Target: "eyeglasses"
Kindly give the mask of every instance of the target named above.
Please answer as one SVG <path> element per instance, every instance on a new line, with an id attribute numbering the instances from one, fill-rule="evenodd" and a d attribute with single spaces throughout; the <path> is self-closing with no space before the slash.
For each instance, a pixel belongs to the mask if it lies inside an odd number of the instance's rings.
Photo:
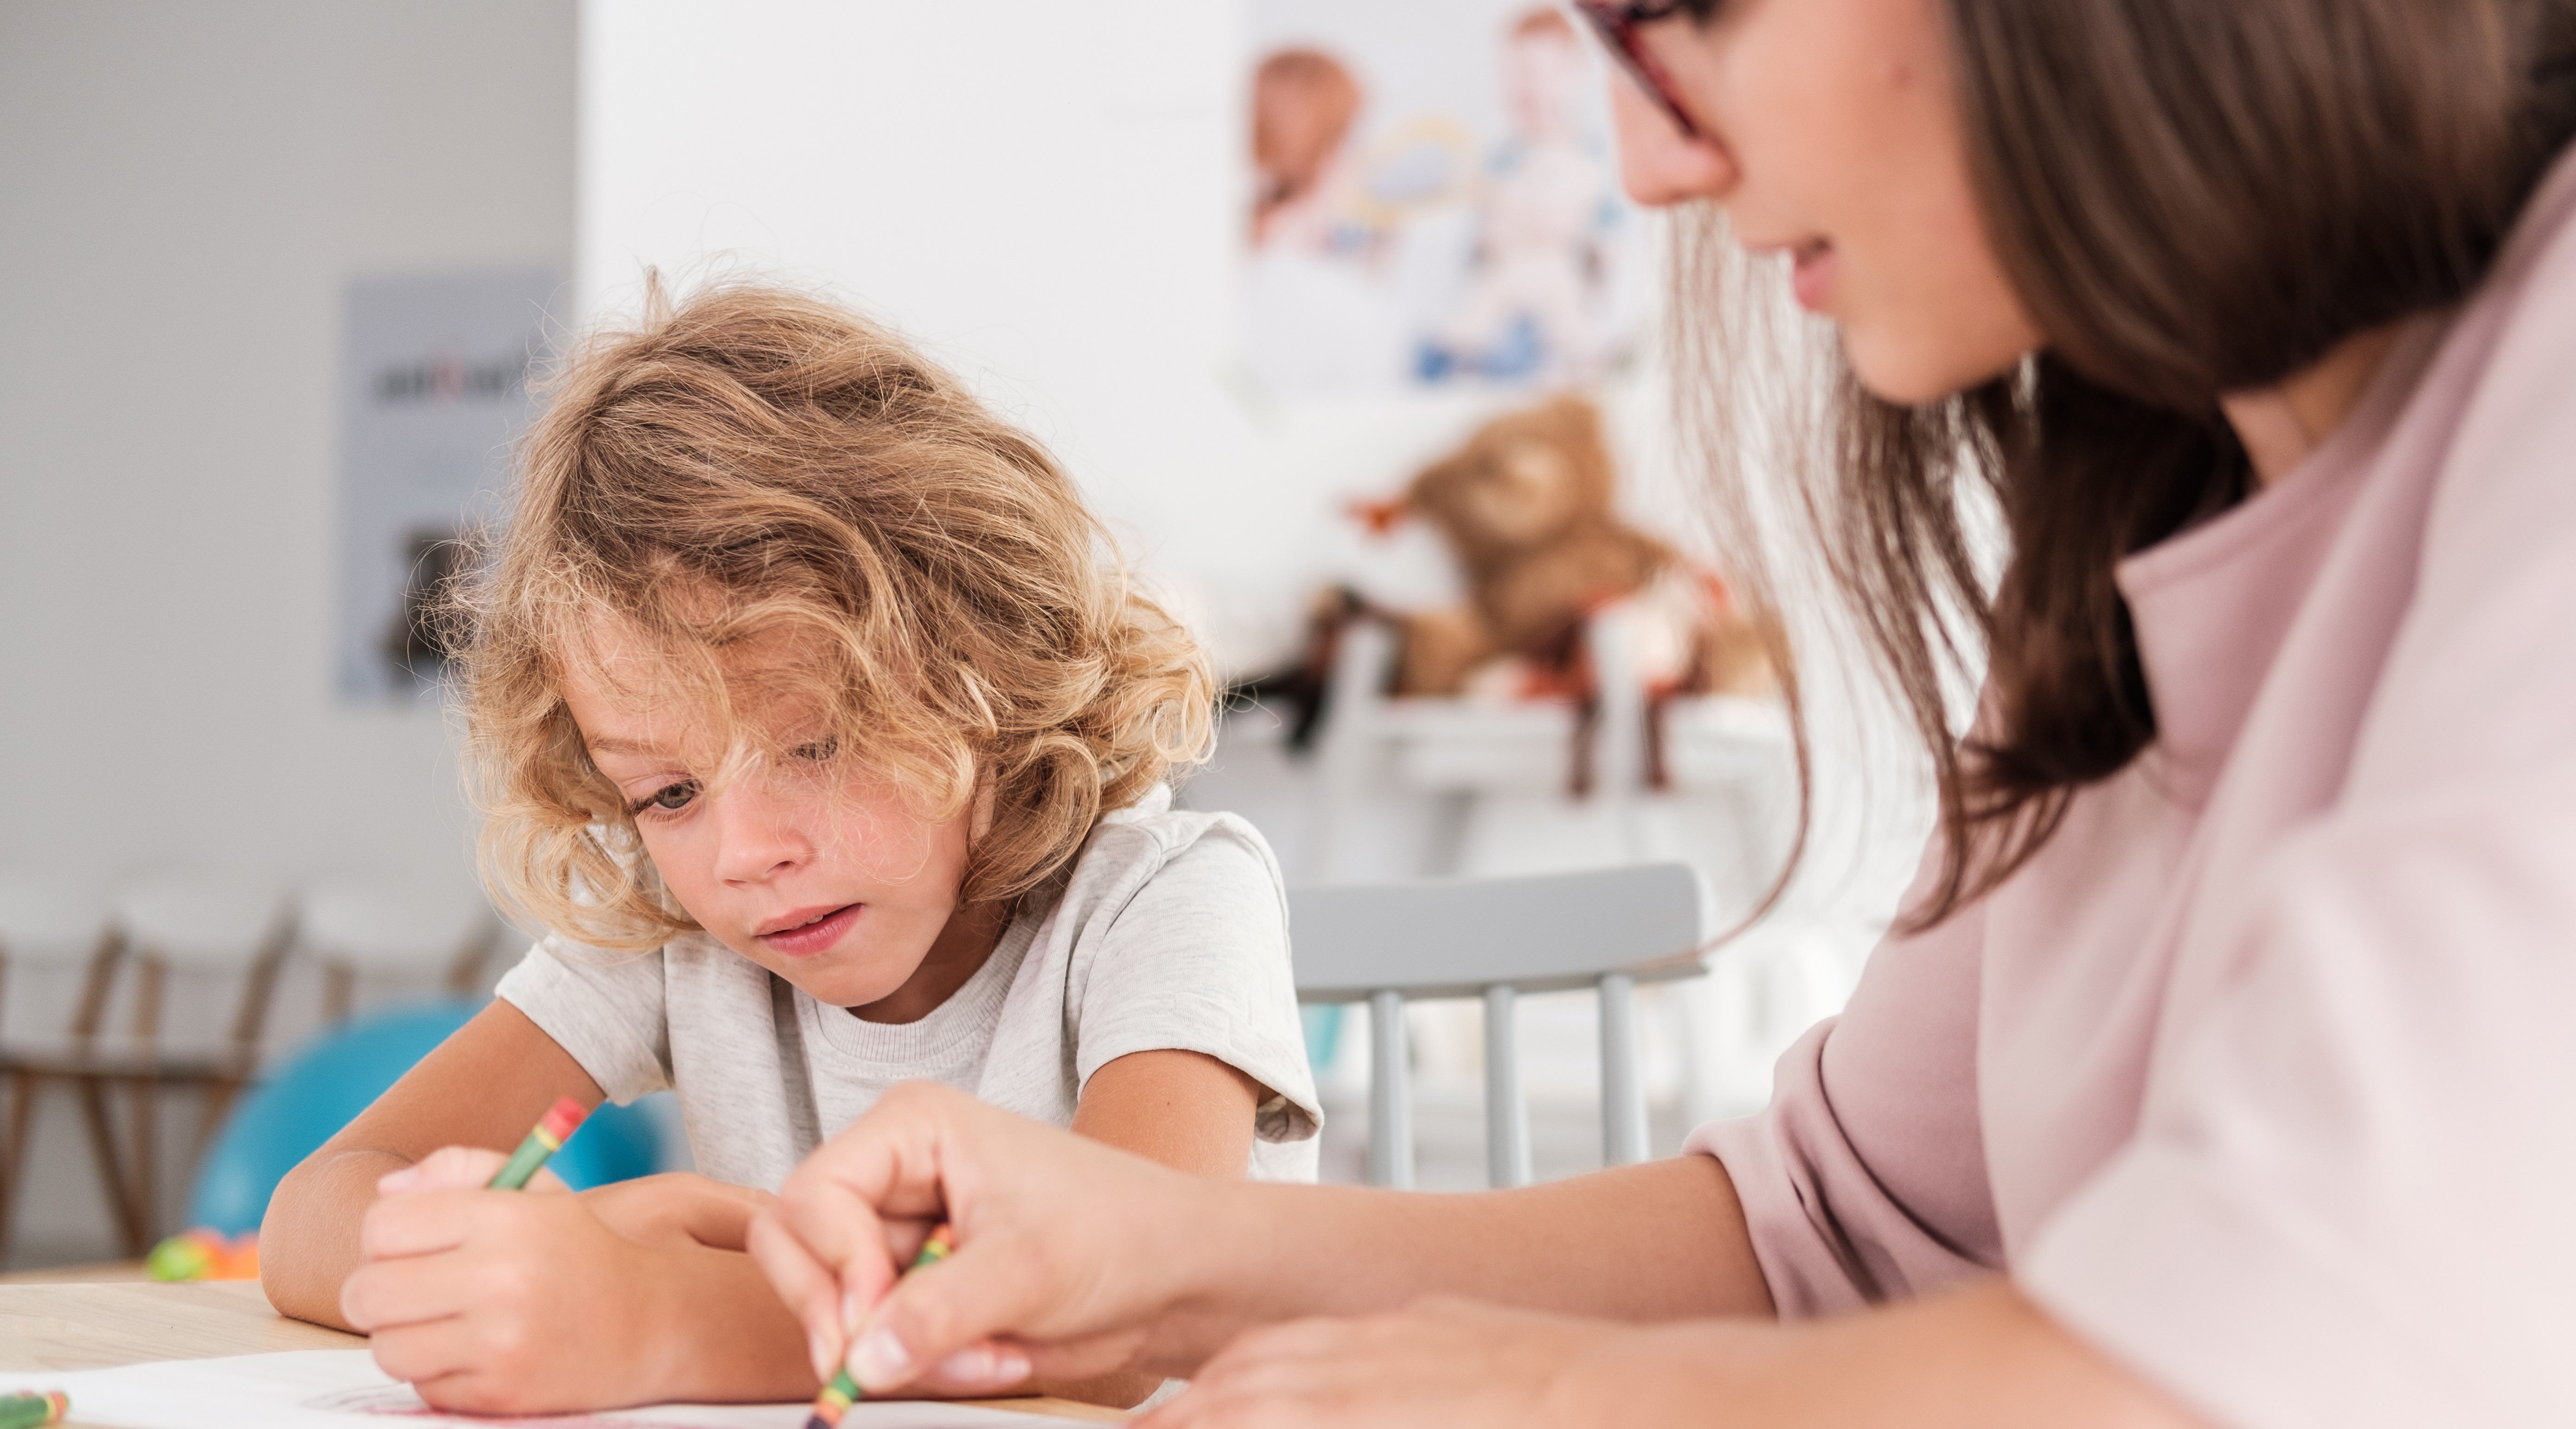
<path id="1" fill-rule="evenodd" d="M 1701 138 L 1703 134 L 1682 103 L 1669 73 L 1639 41 L 1638 30 L 1642 25 L 1672 17 L 1689 7 L 1687 0 L 1572 0 L 1573 8 L 1589 22 L 1604 45 L 1649 96 L 1657 100 L 1686 138 Z"/>

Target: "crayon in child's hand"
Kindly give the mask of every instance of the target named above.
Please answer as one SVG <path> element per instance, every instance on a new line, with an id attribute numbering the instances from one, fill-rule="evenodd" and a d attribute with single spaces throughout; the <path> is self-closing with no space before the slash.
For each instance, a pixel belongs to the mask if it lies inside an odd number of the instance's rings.
<path id="1" fill-rule="evenodd" d="M 820 1393 L 804 1429 L 833 1429 L 849 1406 L 858 1400 L 863 1394 L 845 1364 Z M 946 1257 L 954 1247 L 950 1227 L 944 1224 L 932 1231 L 907 1271 L 917 1270 Z"/>
<path id="2" fill-rule="evenodd" d="M 487 1186 L 492 1189 L 517 1190 L 522 1188 L 578 1128 L 587 1116 L 587 1110 L 568 1096 L 560 1098 L 531 1131 Z"/>
<path id="3" fill-rule="evenodd" d="M 38 1429 L 42 1426 L 57 1424 L 68 1411 L 68 1396 L 59 1390 L 41 1393 L 29 1392 L 0 1396 L 0 1429 Z"/>

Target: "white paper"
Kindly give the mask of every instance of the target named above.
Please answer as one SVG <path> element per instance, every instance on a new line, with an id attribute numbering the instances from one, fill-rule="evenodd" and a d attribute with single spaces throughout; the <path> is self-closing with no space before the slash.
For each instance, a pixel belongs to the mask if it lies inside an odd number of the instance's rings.
<path id="1" fill-rule="evenodd" d="M 410 1429 L 420 1426 L 541 1426 L 545 1429 L 803 1429 L 811 1404 L 666 1405 L 569 1415 L 497 1418 L 445 1414 L 429 1410 L 410 1387 L 383 1374 L 365 1349 L 295 1352 L 156 1362 L 80 1372 L 0 1374 L 0 1393 L 58 1389 L 69 1394 L 71 1421 L 111 1429 Z M 924 1401 L 871 1401 L 853 1405 L 840 1421 L 848 1429 L 1027 1429 L 1063 1418 Z"/>

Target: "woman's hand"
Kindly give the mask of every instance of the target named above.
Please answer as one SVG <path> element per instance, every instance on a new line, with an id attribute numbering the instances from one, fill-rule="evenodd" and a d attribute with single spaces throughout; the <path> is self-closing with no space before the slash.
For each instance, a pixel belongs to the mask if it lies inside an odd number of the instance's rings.
<path id="1" fill-rule="evenodd" d="M 1391 1314 L 1300 1321 L 1249 1333 L 1206 1364 L 1187 1392 L 1139 1421 L 1138 1429 L 1367 1429 L 1425 1424 L 1474 1424 L 1481 1429 L 1612 1423 L 1817 1429 L 2202 1429 L 2206 1426 L 2062 1328 L 2001 1277 L 1904 1305 L 1795 1325 L 1712 1318 L 1647 1326 L 1531 1313 L 1454 1300 L 1427 1300 Z"/>
<path id="2" fill-rule="evenodd" d="M 1243 1429 L 1247 1426 L 1330 1425 L 1338 1429 L 1390 1429 L 1427 1424 L 1471 1424 L 1483 1429 L 1550 1429 L 1594 1419 L 1605 1406 L 1582 1400 L 1574 1370 L 1602 1343 L 1629 1331 L 1611 1323 L 1508 1310 L 1463 1300 L 1433 1298 L 1403 1311 L 1353 1318 L 1302 1320 L 1247 1333 L 1202 1367 L 1188 1391 L 1140 1420 L 1137 1429 Z"/>
<path id="3" fill-rule="evenodd" d="M 787 1180 L 776 1205 L 753 1222 L 751 1250 L 807 1333 L 815 1371 L 828 1377 L 846 1360 L 862 1386 L 873 1393 L 914 1385 L 960 1394 L 1011 1386 L 1031 1376 L 1076 1381 L 1123 1368 L 1183 1369 L 1224 1337 L 1191 1333 L 1184 1321 L 1199 1252 L 1217 1221 L 1210 1209 L 1228 1183 L 1189 1176 L 1003 1112 L 945 1086 L 910 1084 L 891 1090 L 854 1130 L 824 1145 Z M 958 1248 L 948 1259 L 894 1285 L 932 1227 L 950 1223 Z"/>
<path id="4" fill-rule="evenodd" d="M 585 1197 L 567 1194 L 560 1180 L 544 1174 L 524 1192 L 482 1189 L 506 1159 L 500 1152 L 453 1146 L 380 1181 L 381 1196 L 360 1226 L 364 1263 L 342 1284 L 341 1309 L 350 1324 L 371 1335 L 371 1350 L 384 1372 L 413 1384 L 432 1408 L 483 1413 L 536 1413 L 646 1403 L 666 1396 L 653 1347 L 664 1341 L 674 1319 L 664 1294 L 671 1280 L 651 1273 L 652 1251 L 609 1228 Z"/>

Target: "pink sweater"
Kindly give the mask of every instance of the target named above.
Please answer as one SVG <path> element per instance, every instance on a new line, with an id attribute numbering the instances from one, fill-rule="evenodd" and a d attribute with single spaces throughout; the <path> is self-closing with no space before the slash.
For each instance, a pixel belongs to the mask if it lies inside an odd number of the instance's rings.
<path id="1" fill-rule="evenodd" d="M 1760 1262 L 1784 1316 L 1824 1315 L 2004 1272 L 2063 1325 L 2219 1426 L 2576 1426 L 2576 156 L 2547 179 L 2485 284 L 2454 314 L 2416 324 L 2344 426 L 2299 469 L 2238 509 L 2121 565 L 2161 736 L 2126 772 L 2081 792 L 2057 836 L 2009 883 L 1932 930 L 1882 944 L 1844 1015 L 1811 1031 L 1780 1061 L 1775 1102 L 1762 1116 L 1701 1127 L 1690 1145 L 1724 1160 L 1742 1197 Z"/>

